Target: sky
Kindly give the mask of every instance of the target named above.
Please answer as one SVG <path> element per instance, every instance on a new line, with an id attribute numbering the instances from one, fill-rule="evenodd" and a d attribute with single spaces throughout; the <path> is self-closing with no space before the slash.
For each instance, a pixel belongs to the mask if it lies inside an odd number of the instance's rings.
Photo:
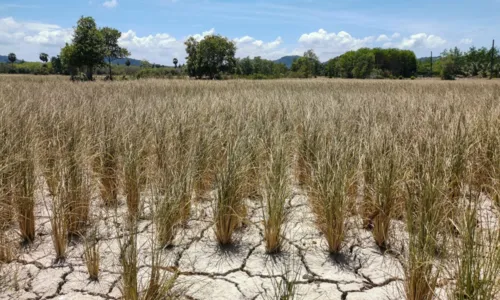
<path id="1" fill-rule="evenodd" d="M 0 0 L 0 56 L 15 52 L 18 58 L 30 61 L 38 60 L 39 53 L 44 52 L 52 56 L 59 54 L 61 47 L 72 39 L 73 28 L 80 16 L 93 16 L 99 27 L 109 26 L 121 31 L 120 45 L 128 48 L 132 58 L 148 60 L 152 63 L 171 64 L 174 56 L 183 64 L 186 55 L 183 42 L 190 36 L 200 39 L 209 34 L 220 34 L 234 41 L 237 47 L 237 57 L 258 56 L 268 59 L 276 59 L 286 55 L 300 55 L 308 49 L 313 49 L 322 62 L 348 51 L 366 47 L 392 47 L 414 50 L 418 57 L 429 56 L 431 51 L 437 56 L 443 49 L 457 46 L 464 50 L 473 45 L 477 47 L 490 46 L 492 39 L 497 38 L 500 45 L 500 0 L 422 0 L 418 1 L 398 0 L 287 0 L 262 0 L 258 1 L 244 0 L 8 0 Z"/>

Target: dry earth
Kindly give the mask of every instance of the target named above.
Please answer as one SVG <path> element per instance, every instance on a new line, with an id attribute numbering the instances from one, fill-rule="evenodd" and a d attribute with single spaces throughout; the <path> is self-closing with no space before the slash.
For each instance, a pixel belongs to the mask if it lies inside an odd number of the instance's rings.
<path id="1" fill-rule="evenodd" d="M 295 189 L 286 206 L 289 213 L 286 231 L 286 244 L 282 254 L 274 256 L 265 254 L 263 239 L 262 208 L 259 201 L 248 200 L 248 219 L 238 232 L 235 246 L 222 249 L 215 240 L 212 221 L 211 200 L 197 201 L 193 206 L 192 217 L 184 228 L 180 229 L 173 247 L 163 251 L 163 265 L 179 272 L 176 289 L 182 293 L 184 299 L 276 299 L 275 293 L 283 278 L 296 283 L 296 299 L 344 299 L 349 300 L 372 299 L 404 299 L 403 272 L 402 266 L 396 257 L 404 248 L 404 223 L 394 220 L 392 231 L 392 250 L 383 254 L 375 244 L 370 232 L 362 229 L 359 221 L 354 216 L 349 223 L 346 245 L 341 255 L 332 258 L 326 251 L 326 244 L 314 223 L 314 217 L 309 207 L 307 197 L 301 190 Z M 54 250 L 52 246 L 50 220 L 43 199 L 48 199 L 46 191 L 37 207 L 37 240 L 32 246 L 21 251 L 13 262 L 2 267 L 0 276 L 3 280 L 0 299 L 121 299 L 121 268 L 119 264 L 120 240 L 126 234 L 121 228 L 122 221 L 115 216 L 126 214 L 126 206 L 123 202 L 118 209 L 110 211 L 98 206 L 93 206 L 93 218 L 99 220 L 101 265 L 99 282 L 89 282 L 83 258 L 83 245 L 80 241 L 70 245 L 66 262 L 54 263 Z M 139 247 L 139 277 L 143 287 L 147 284 L 150 269 L 151 241 L 154 234 L 154 226 L 146 215 L 139 225 L 138 243 Z M 483 219 L 497 226 L 495 207 L 484 197 L 481 213 Z M 446 299 L 444 290 L 440 290 L 439 299 Z"/>

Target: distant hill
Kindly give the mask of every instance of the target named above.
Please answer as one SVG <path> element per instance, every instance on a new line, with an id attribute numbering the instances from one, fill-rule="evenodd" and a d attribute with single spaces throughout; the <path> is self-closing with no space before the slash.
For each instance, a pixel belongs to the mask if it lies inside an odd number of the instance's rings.
<path id="1" fill-rule="evenodd" d="M 0 63 L 10 63 L 9 59 L 8 61 L 8 56 L 6 56 L 0 55 Z M 16 61 L 19 62 L 19 59 Z"/>
<path id="2" fill-rule="evenodd" d="M 127 58 L 121 58 L 123 59 L 118 59 L 113 61 L 112 64 L 119 65 L 125 65 Z M 131 64 L 129 65 L 134 66 L 140 66 L 141 64 L 141 60 L 133 59 L 134 58 L 129 58 Z"/>
<path id="3" fill-rule="evenodd" d="M 292 64 L 296 59 L 300 58 L 300 56 L 296 56 L 297 55 L 293 56 L 285 56 L 281 58 L 274 61 L 276 63 L 281 63 L 285 64 L 288 68 L 290 68 Z"/>

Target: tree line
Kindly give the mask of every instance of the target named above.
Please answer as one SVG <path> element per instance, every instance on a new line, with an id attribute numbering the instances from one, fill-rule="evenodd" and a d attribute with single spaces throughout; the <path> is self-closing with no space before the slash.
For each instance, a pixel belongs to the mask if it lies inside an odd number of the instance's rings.
<path id="1" fill-rule="evenodd" d="M 130 52 L 117 44 L 122 32 L 110 27 L 98 28 L 93 17 L 81 17 L 77 23 L 72 42 L 65 45 L 59 55 L 51 58 L 45 53 L 40 54 L 41 63 L 18 62 L 15 53 L 8 54 L 9 65 L 0 63 L 0 73 L 68 74 L 73 77 L 80 76 L 92 81 L 94 73 L 107 74 L 107 78 L 113 80 L 113 74 L 133 76 L 137 78 L 154 77 L 188 76 L 200 79 L 205 78 L 215 79 L 225 77 L 259 79 L 291 77 L 296 78 L 307 78 L 320 76 L 344 78 L 408 78 L 416 76 L 440 76 L 444 79 L 453 79 L 457 76 L 467 76 L 498 77 L 500 72 L 500 58 L 498 48 L 487 49 L 471 47 L 467 52 L 461 52 L 457 47 L 444 51 L 439 58 L 417 60 L 415 53 L 411 50 L 372 48 L 363 48 L 345 53 L 322 63 L 313 50 L 309 50 L 293 62 L 290 68 L 283 64 L 259 57 L 235 58 L 237 48 L 234 41 L 220 35 L 209 35 L 200 40 L 190 37 L 185 43 L 187 56 L 185 65 L 178 65 L 178 58 L 173 59 L 174 68 L 153 64 L 143 60 L 140 67 L 130 65 L 130 60 L 126 60 L 124 65 L 118 66 L 112 62 L 130 56 Z"/>

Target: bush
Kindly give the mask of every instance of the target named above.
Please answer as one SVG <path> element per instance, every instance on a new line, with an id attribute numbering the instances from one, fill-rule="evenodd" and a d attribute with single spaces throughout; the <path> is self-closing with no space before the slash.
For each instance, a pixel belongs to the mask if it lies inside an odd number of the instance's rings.
<path id="1" fill-rule="evenodd" d="M 415 76 L 411 76 L 411 80 L 415 80 Z"/>
<path id="2" fill-rule="evenodd" d="M 403 80 L 403 76 L 400 75 L 398 78 L 399 80 Z"/>

